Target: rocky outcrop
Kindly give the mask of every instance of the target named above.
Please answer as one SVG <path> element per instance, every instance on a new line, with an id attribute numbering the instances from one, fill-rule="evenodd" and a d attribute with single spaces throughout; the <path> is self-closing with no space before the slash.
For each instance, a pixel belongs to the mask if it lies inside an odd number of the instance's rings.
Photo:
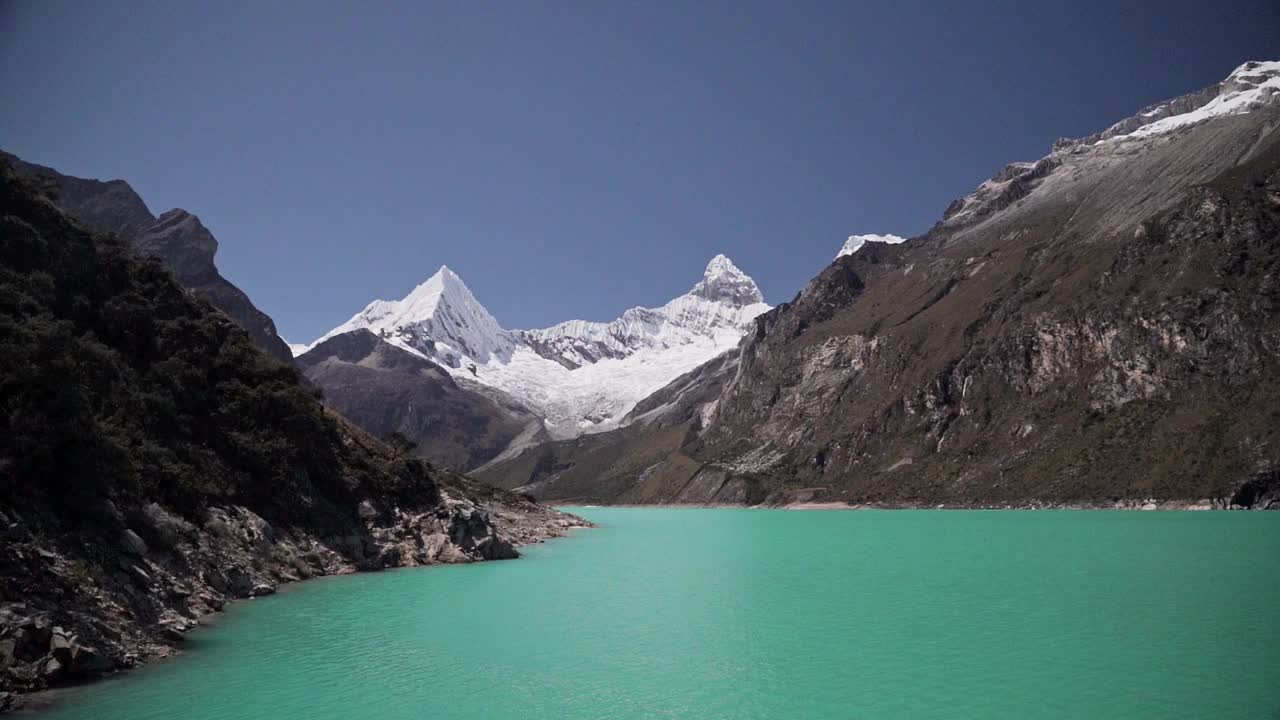
<path id="1" fill-rule="evenodd" d="M 327 339 L 296 358 L 296 362 L 313 384 L 322 391 L 325 403 L 364 430 L 380 438 L 397 431 L 417 445 L 413 453 L 436 464 L 459 470 L 471 470 L 493 459 L 517 441 L 530 444 L 547 437 L 541 419 L 512 400 L 503 398 L 499 391 L 456 379 L 435 363 L 389 343 L 364 328 Z"/>
<path id="2" fill-rule="evenodd" d="M 273 320 L 256 307 L 246 294 L 220 274 L 214 262 L 218 244 L 214 237 L 195 215 L 181 209 L 174 209 L 155 217 L 134 190 L 123 180 L 99 181 L 69 176 L 47 167 L 26 162 L 0 150 L 0 157 L 6 158 L 22 176 L 48 178 L 56 187 L 55 196 L 60 207 L 87 226 L 97 231 L 114 234 L 132 243 L 139 253 L 160 260 L 188 290 L 225 313 L 246 330 L 257 345 L 281 362 L 292 363 L 292 354 L 287 345 L 278 335 Z"/>
<path id="3" fill-rule="evenodd" d="M 52 538 L 42 531 L 52 519 L 10 508 L 0 515 L 0 531 L 5 539 L 0 565 L 5 588 L 0 594 L 0 711 L 16 704 L 21 694 L 98 677 L 172 654 L 181 646 L 184 634 L 231 601 L 274 593 L 283 584 L 330 574 L 519 557 L 516 547 L 558 536 L 587 523 L 512 495 L 472 487 L 456 479 L 438 505 L 416 511 L 367 499 L 358 508 L 359 521 L 327 533 L 273 524 L 245 506 L 208 506 L 194 522 L 154 503 L 135 509 L 119 509 L 111 502 L 102 500 L 98 519 L 108 542 L 94 542 L 90 533 Z"/>
<path id="4" fill-rule="evenodd" d="M 1039 162 L 1012 164 L 952 206 L 932 230 L 903 244 L 869 243 L 825 268 L 795 299 L 758 318 L 732 366 L 708 375 L 720 387 L 685 413 L 700 418 L 658 453 L 643 454 L 635 430 L 607 434 L 575 452 L 547 445 L 488 469 L 485 479 L 550 499 L 563 497 L 603 502 L 791 503 L 831 502 L 878 506 L 1273 507 L 1280 446 L 1280 105 L 1271 103 L 1174 125 L 1156 133 L 1123 126 L 1102 141 L 1063 143 Z M 1204 106 L 1207 96 L 1177 101 L 1147 119 L 1171 120 Z M 1247 64 L 1241 68 L 1254 89 L 1262 87 Z"/>

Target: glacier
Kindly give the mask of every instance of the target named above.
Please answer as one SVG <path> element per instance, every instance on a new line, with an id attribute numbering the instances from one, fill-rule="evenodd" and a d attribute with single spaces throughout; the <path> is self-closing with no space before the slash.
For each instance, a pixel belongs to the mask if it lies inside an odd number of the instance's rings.
<path id="1" fill-rule="evenodd" d="M 1216 97 L 1190 111 L 1169 114 L 1172 103 L 1159 104 L 1141 113 L 1140 117 L 1154 119 L 1130 132 L 1114 135 L 1098 142 L 1116 142 L 1166 133 L 1179 128 L 1199 123 L 1218 116 L 1245 113 L 1275 101 L 1280 92 L 1280 61 L 1250 61 L 1240 65 L 1226 78 L 1219 83 Z"/>
<path id="2" fill-rule="evenodd" d="M 480 303 L 457 274 L 445 266 L 399 301 L 376 300 L 310 345 L 294 346 L 295 354 L 334 336 L 364 328 L 408 351 L 437 363 L 456 377 L 500 390 L 543 417 L 551 437 L 564 438 L 616 428 L 633 405 L 680 375 L 736 346 L 758 315 L 770 310 L 754 281 L 723 254 L 709 261 L 700 280 L 686 293 L 657 308 L 634 307 L 611 322 L 572 320 L 539 330 L 505 330 Z"/>

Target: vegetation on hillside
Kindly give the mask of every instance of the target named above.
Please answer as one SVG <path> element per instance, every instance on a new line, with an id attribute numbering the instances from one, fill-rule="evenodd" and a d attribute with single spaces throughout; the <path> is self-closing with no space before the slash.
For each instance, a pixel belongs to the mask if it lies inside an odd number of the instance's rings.
<path id="1" fill-rule="evenodd" d="M 65 513 L 90 513 L 99 499 L 157 501 L 190 515 L 209 503 L 240 503 L 277 522 L 317 522 L 334 513 L 350 518 L 360 497 L 376 493 L 420 503 L 434 502 L 439 492 L 422 461 L 388 455 L 377 442 L 352 430 L 326 410 L 295 369 L 273 359 L 254 346 L 245 332 L 227 317 L 184 290 L 158 262 L 137 257 L 121 239 L 90 233 L 55 207 L 49 188 L 18 178 L 6 161 L 0 168 L 0 358 L 0 506 L 20 507 L 33 501 L 56 501 Z"/>

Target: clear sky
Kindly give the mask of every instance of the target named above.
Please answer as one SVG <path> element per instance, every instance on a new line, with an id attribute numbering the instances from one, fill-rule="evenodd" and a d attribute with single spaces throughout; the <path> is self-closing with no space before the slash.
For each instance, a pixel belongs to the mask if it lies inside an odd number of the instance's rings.
<path id="1" fill-rule="evenodd" d="M 0 148 L 74 175 L 128 180 L 156 213 L 179 206 L 199 215 L 221 242 L 218 264 L 293 341 L 309 341 L 377 298 L 399 298 L 443 263 L 456 270 L 505 327 L 535 327 L 577 317 L 607 321 L 629 306 L 659 304 L 691 287 L 712 254 L 725 252 L 757 280 L 770 303 L 787 300 L 829 261 L 849 233 L 919 234 L 935 222 L 946 205 L 1011 161 L 1039 158 L 1057 137 L 1088 135 L 1150 103 L 1216 82 L 1246 59 L 1280 59 L 1280 2 L 791 2 L 370 2 L 105 2 L 0 0 Z"/>

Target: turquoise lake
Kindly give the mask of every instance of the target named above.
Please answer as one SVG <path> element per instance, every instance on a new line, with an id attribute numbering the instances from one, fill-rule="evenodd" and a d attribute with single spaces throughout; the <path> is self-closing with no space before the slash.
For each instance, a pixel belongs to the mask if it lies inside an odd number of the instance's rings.
<path id="1" fill-rule="evenodd" d="M 216 719 L 760 718 L 1280 718 L 1280 513 L 1062 511 L 816 511 L 578 508 L 601 527 L 527 549 L 522 560 L 346 576 L 299 584 L 278 596 L 235 604 L 210 628 L 190 637 L 184 656 L 68 692 L 43 716 L 60 720 Z"/>

